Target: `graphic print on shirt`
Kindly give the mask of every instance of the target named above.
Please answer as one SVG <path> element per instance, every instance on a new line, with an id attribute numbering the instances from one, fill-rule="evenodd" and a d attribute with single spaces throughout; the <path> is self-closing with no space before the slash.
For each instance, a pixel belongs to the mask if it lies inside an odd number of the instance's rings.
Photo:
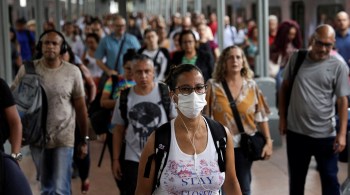
<path id="1" fill-rule="evenodd" d="M 135 136 L 141 138 L 139 139 L 140 141 L 139 146 L 141 150 L 143 149 L 148 137 L 152 132 L 152 131 L 158 127 L 161 121 L 162 114 L 159 105 L 149 102 L 142 102 L 133 106 L 130 110 L 128 114 L 129 114 L 129 120 L 131 125 L 132 125 Z"/>
<path id="2" fill-rule="evenodd" d="M 168 193 L 173 194 L 216 194 L 216 192 L 211 189 L 223 184 L 225 178 L 224 175 L 220 172 L 217 161 L 202 159 L 195 164 L 193 160 L 170 160 L 167 164 L 167 168 L 169 171 L 163 173 L 164 180 L 168 183 L 163 183 Z M 182 189 L 189 189 L 191 190 L 184 191 L 174 183 L 181 183 Z"/>

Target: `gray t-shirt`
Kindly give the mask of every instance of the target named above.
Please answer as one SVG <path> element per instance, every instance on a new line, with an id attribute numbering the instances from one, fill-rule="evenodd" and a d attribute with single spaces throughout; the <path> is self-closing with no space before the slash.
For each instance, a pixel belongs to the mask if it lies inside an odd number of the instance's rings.
<path id="1" fill-rule="evenodd" d="M 148 136 L 158 127 L 168 121 L 166 114 L 161 102 L 161 97 L 159 89 L 157 82 L 156 85 L 150 93 L 144 96 L 136 94 L 133 87 L 128 94 L 127 111 L 128 124 L 125 137 L 126 142 L 125 159 L 132 161 L 139 162 L 140 157 L 143 149 L 147 141 Z M 116 104 L 114 111 L 112 119 L 112 125 L 125 125 L 125 122 L 121 116 L 121 113 L 119 108 L 120 102 L 118 98 Z M 170 114 L 170 118 L 174 118 L 176 116 L 176 112 L 174 104 L 171 104 Z"/>
<path id="2" fill-rule="evenodd" d="M 287 128 L 294 132 L 316 138 L 324 138 L 336 135 L 335 128 L 335 105 L 336 97 L 348 96 L 350 92 L 348 81 L 348 76 L 349 72 L 348 67 L 334 56 L 330 56 L 328 59 L 317 62 L 312 61 L 307 55 L 295 78 L 292 90 L 290 102 L 288 109 Z M 285 69 L 284 79 L 288 80 L 293 70 L 297 55 L 295 52 L 292 56 Z"/>

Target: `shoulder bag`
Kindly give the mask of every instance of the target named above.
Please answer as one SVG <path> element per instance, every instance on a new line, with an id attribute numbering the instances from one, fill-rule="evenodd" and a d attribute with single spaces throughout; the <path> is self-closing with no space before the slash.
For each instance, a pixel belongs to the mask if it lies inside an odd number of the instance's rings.
<path id="1" fill-rule="evenodd" d="M 237 126 L 241 134 L 241 140 L 240 144 L 244 155 L 247 158 L 252 161 L 261 160 L 263 160 L 262 153 L 264 145 L 265 147 L 266 142 L 265 138 L 261 132 L 260 131 L 256 131 L 253 135 L 249 135 L 245 133 L 244 129 L 235 101 L 232 96 L 227 84 L 226 81 L 222 81 L 222 84 L 230 104 Z"/>

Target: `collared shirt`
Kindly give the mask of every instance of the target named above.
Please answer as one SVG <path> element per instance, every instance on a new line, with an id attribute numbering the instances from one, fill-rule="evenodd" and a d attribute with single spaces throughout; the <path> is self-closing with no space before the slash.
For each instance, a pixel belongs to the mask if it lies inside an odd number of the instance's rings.
<path id="1" fill-rule="evenodd" d="M 101 60 L 105 57 L 107 58 L 106 65 L 107 65 L 109 69 L 115 69 L 119 72 L 117 73 L 123 74 L 124 72 L 122 65 L 123 59 L 123 57 L 127 50 L 130 49 L 135 48 L 133 49 L 138 50 L 140 48 L 140 44 L 136 37 L 127 33 L 125 33 L 123 37 L 120 39 L 116 38 L 114 32 L 110 35 L 106 36 L 101 40 L 95 53 L 95 58 Z M 124 39 L 124 43 L 121 51 L 117 68 L 115 68 L 116 62 L 120 48 L 123 39 Z"/>
<path id="2" fill-rule="evenodd" d="M 350 33 L 350 29 L 349 27 L 348 31 L 345 36 L 342 36 L 338 31 L 336 34 L 336 41 L 335 45 L 338 52 L 344 59 L 349 67 L 350 67 Z"/>

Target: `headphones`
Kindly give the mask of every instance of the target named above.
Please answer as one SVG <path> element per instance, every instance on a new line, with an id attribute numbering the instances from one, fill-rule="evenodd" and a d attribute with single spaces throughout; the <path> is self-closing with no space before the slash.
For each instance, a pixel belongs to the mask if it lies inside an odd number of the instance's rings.
<path id="1" fill-rule="evenodd" d="M 44 32 L 40 35 L 39 40 L 36 46 L 35 47 L 36 50 L 38 54 L 42 54 L 42 36 L 43 38 L 46 34 L 54 32 L 55 33 L 61 37 L 62 38 L 62 42 L 60 50 L 60 55 L 61 55 L 67 52 L 68 48 L 68 45 L 63 34 L 58 31 L 54 30 L 48 30 Z"/>

